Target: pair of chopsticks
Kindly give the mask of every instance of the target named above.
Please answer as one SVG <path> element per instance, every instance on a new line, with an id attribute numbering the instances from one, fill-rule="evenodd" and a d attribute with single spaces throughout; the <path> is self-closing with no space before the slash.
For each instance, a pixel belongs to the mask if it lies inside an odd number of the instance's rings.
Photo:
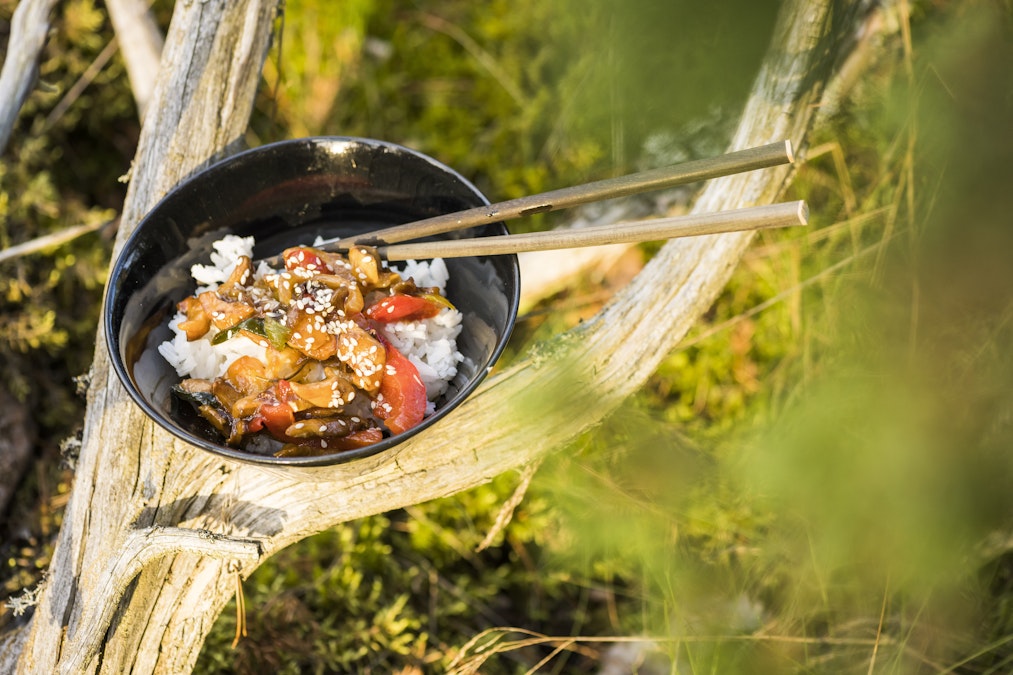
<path id="1" fill-rule="evenodd" d="M 738 173 L 792 163 L 794 158 L 790 140 L 722 155 L 561 189 L 434 217 L 347 238 L 329 239 L 315 247 L 342 253 L 355 244 L 375 246 L 382 257 L 388 260 L 400 260 L 492 255 L 621 243 L 634 243 L 680 237 L 808 224 L 808 209 L 803 200 L 706 214 L 698 214 L 582 228 L 520 234 L 398 244 L 406 241 L 456 230 L 564 209 L 583 204 L 646 192 Z M 279 263 L 280 256 L 266 262 Z"/>

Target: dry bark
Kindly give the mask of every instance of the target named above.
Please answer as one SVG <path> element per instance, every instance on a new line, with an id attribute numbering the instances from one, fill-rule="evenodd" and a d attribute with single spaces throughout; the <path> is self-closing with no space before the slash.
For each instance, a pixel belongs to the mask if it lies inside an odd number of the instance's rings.
<path id="1" fill-rule="evenodd" d="M 153 95 L 164 39 L 150 11 L 148 0 L 106 0 L 106 4 L 124 60 L 140 118 L 143 119 L 148 105 Z"/>
<path id="2" fill-rule="evenodd" d="M 227 461 L 183 444 L 159 429 L 133 405 L 111 371 L 103 348 L 97 349 L 79 468 L 47 582 L 29 625 L 0 643 L 0 669 L 27 673 L 80 672 L 186 672 L 192 668 L 207 632 L 235 590 L 235 575 L 247 576 L 268 556 L 295 541 L 348 520 L 450 495 L 532 462 L 598 422 L 637 390 L 718 294 L 752 237 L 747 233 L 671 241 L 598 316 L 547 345 L 540 345 L 511 367 L 493 377 L 445 422 L 378 456 L 335 467 L 281 471 Z M 121 243 L 148 207 L 174 184 L 240 137 L 245 126 L 275 7 L 269 0 L 179 2 L 166 43 L 162 72 L 144 129 L 119 234 Z M 834 16 L 829 0 L 785 2 L 771 49 L 764 62 L 731 148 L 738 149 L 790 138 L 800 148 L 819 96 L 831 45 L 830 18 L 848 23 L 852 16 Z M 790 175 L 786 167 L 716 180 L 702 193 L 694 210 L 708 211 L 774 202 Z"/>
<path id="3" fill-rule="evenodd" d="M 0 71 L 0 154 L 6 147 L 19 112 L 36 81 L 40 55 L 45 43 L 50 24 L 50 17 L 57 0 L 23 0 L 16 9 L 12 18 L 10 35 L 3 67 Z"/>

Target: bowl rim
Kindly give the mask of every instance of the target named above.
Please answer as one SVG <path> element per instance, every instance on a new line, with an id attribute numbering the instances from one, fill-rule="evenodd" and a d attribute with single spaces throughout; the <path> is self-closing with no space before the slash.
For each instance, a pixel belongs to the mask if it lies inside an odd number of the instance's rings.
<path id="1" fill-rule="evenodd" d="M 227 171 L 229 167 L 252 156 L 298 145 L 326 145 L 367 146 L 408 154 L 427 163 L 459 183 L 476 197 L 482 205 L 489 205 L 489 200 L 473 183 L 452 168 L 421 152 L 393 142 L 352 136 L 309 136 L 277 141 L 244 150 L 204 166 L 176 184 L 147 211 L 121 246 L 109 269 L 102 319 L 106 348 L 114 371 L 130 397 L 154 423 L 184 442 L 218 456 L 248 464 L 278 468 L 323 467 L 350 463 L 395 450 L 403 442 L 439 422 L 468 398 L 484 380 L 506 347 L 515 325 L 520 301 L 520 270 L 517 255 L 499 256 L 508 259 L 509 275 L 506 291 L 507 310 L 505 330 L 494 345 L 486 363 L 437 411 L 407 432 L 389 436 L 378 442 L 364 447 L 317 456 L 295 457 L 276 457 L 272 455 L 259 455 L 212 442 L 169 423 L 162 411 L 155 408 L 140 392 L 121 355 L 122 347 L 118 326 L 113 325 L 113 310 L 121 295 L 115 282 L 125 266 L 126 255 L 143 231 L 145 225 L 176 193 L 189 188 L 193 183 L 206 179 L 209 173 Z"/>

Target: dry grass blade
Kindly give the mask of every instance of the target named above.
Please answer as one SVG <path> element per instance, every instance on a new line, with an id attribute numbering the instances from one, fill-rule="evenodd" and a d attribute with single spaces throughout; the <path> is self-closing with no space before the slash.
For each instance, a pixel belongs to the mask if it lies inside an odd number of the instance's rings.
<path id="1" fill-rule="evenodd" d="M 0 250 L 0 262 L 31 254 L 61 245 L 79 237 L 101 229 L 116 222 L 115 220 L 74 226 L 60 231 Z"/>
<path id="2" fill-rule="evenodd" d="M 819 272 L 789 287 L 746 311 L 741 313 L 713 326 L 679 345 L 680 350 L 700 343 L 709 337 L 743 320 L 750 318 L 807 287 L 835 274 L 859 260 L 873 254 L 878 254 L 882 248 L 889 241 L 880 241 L 863 249 L 857 253 L 828 266 Z"/>
<path id="3" fill-rule="evenodd" d="M 118 41 L 114 37 L 105 47 L 56 105 L 46 118 L 43 131 L 52 128 L 67 111 L 80 97 L 83 93 L 96 79 L 119 48 Z"/>
<path id="4" fill-rule="evenodd" d="M 542 658 L 528 672 L 535 672 L 564 650 L 595 658 L 598 654 L 587 645 L 627 643 L 648 643 L 654 645 L 667 644 L 671 645 L 715 643 L 760 643 L 867 648 L 885 645 L 898 646 L 896 641 L 884 635 L 871 638 L 855 637 L 774 635 L 761 633 L 741 634 L 685 635 L 661 637 L 629 636 L 552 636 L 517 627 L 498 627 L 481 631 L 465 644 L 450 665 L 447 672 L 456 675 L 468 675 L 482 671 L 482 666 L 495 656 L 523 649 L 546 646 L 553 648 L 547 658 Z M 512 633 L 520 636 L 511 639 Z"/>
<path id="5" fill-rule="evenodd" d="M 476 553 L 480 552 L 491 546 L 498 535 L 505 530 L 513 516 L 514 511 L 523 499 L 535 474 L 543 461 L 539 459 L 529 464 L 523 469 L 520 482 L 511 496 L 502 506 L 493 525 L 487 533 L 483 540 L 476 549 Z"/>
<path id="6" fill-rule="evenodd" d="M 447 672 L 454 675 L 462 675 L 481 672 L 481 667 L 491 658 L 497 655 L 531 647 L 546 645 L 554 645 L 553 652 L 526 672 L 535 672 L 562 651 L 574 651 L 590 656 L 596 656 L 580 643 L 643 642 L 644 638 L 605 638 L 581 636 L 548 636 L 527 629 L 516 627 L 500 627 L 485 630 L 477 634 L 463 646 L 460 652 L 450 665 Z M 518 634 L 523 637 L 507 639 L 508 634 Z"/>

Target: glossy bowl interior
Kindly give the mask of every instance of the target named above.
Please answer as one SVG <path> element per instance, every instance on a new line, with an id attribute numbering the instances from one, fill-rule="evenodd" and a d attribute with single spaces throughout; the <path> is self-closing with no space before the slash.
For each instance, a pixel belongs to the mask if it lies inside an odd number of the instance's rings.
<path id="1" fill-rule="evenodd" d="M 453 170 L 426 156 L 395 144 L 366 139 L 323 137 L 279 142 L 244 152 L 212 166 L 179 185 L 146 216 L 126 242 L 111 271 L 104 315 L 106 340 L 115 371 L 136 403 L 163 428 L 185 441 L 210 452 L 242 461 L 281 466 L 319 466 L 346 462 L 383 452 L 444 418 L 474 390 L 498 358 L 512 330 L 517 311 L 520 282 L 516 256 L 502 256 L 446 259 L 450 276 L 446 294 L 464 316 L 458 348 L 466 358 L 447 393 L 437 403 L 437 412 L 413 429 L 364 448 L 320 456 L 275 458 L 229 447 L 205 420 L 171 394 L 171 387 L 181 379 L 157 351 L 157 346 L 172 336 L 167 325 L 176 304 L 196 289 L 189 270 L 194 263 L 208 263 L 212 243 L 227 234 L 256 237 L 255 258 L 267 257 L 295 244 L 311 244 L 316 237 L 344 236 L 489 203 L 477 189 Z M 500 223 L 439 236 L 453 238 L 504 234 L 506 227 Z"/>

